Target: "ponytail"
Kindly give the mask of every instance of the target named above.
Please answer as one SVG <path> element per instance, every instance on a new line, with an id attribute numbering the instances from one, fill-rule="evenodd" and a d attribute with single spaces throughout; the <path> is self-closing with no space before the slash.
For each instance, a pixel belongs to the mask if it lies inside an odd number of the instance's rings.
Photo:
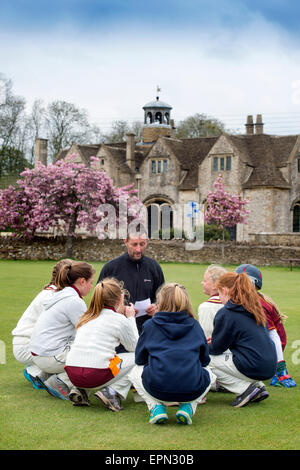
<path id="1" fill-rule="evenodd" d="M 129 293 L 123 289 L 123 283 L 113 278 L 105 278 L 104 280 L 99 282 L 96 286 L 94 290 L 88 310 L 83 314 L 76 325 L 76 330 L 85 323 L 89 322 L 89 321 L 98 317 L 103 308 L 108 307 L 115 308 L 121 298 L 122 294 L 127 294 Z"/>
<path id="2" fill-rule="evenodd" d="M 64 259 L 60 261 L 53 267 L 51 281 L 43 288 L 48 290 L 51 285 L 55 285 L 56 278 L 59 272 L 63 265 L 67 264 L 70 265 L 72 264 L 72 260 L 70 259 Z"/>
<path id="3" fill-rule="evenodd" d="M 71 286 L 75 283 L 77 279 L 83 278 L 87 280 L 90 279 L 95 272 L 94 268 L 89 264 L 85 262 L 67 262 L 59 269 L 55 277 L 54 282 L 57 288 L 57 291 L 59 291 L 66 287 Z"/>
<path id="4" fill-rule="evenodd" d="M 216 284 L 217 289 L 228 288 L 229 292 L 228 294 L 231 301 L 236 304 L 242 305 L 244 309 L 253 314 L 258 325 L 266 326 L 266 317 L 260 302 L 258 294 L 254 286 L 248 276 L 244 273 L 236 274 L 238 273 L 227 273 L 220 277 Z"/>

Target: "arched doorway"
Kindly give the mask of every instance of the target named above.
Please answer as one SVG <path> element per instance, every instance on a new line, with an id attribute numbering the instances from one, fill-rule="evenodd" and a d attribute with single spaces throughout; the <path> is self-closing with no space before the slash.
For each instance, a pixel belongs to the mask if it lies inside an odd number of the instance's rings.
<path id="1" fill-rule="evenodd" d="M 300 232 L 300 201 L 298 201 L 294 204 L 293 213 L 293 232 Z"/>
<path id="2" fill-rule="evenodd" d="M 149 238 L 156 239 L 162 238 L 165 239 L 169 239 L 173 237 L 173 213 L 172 202 L 166 198 L 152 198 L 144 202 L 147 209 L 148 221 L 148 234 Z"/>

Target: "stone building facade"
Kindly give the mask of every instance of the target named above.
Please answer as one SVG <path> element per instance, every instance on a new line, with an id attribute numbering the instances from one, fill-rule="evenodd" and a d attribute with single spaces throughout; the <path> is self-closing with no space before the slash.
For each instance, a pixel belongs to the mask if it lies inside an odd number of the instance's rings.
<path id="1" fill-rule="evenodd" d="M 144 121 L 142 141 L 137 143 L 134 134 L 127 134 L 125 142 L 115 143 L 102 143 L 98 145 L 79 145 L 75 143 L 69 148 L 60 152 L 56 159 L 61 159 L 73 154 L 77 155 L 78 160 L 89 166 L 92 155 L 99 157 L 99 167 L 107 172 L 117 186 L 123 186 L 133 183 L 138 190 L 139 197 L 147 208 L 155 207 L 159 226 L 163 207 L 172 208 L 175 204 L 184 205 L 198 204 L 205 205 L 206 197 L 218 175 L 222 173 L 225 186 L 228 191 L 249 199 L 250 216 L 247 225 L 238 224 L 234 233 L 236 241 L 249 241 L 254 234 L 269 233 L 285 233 L 300 232 L 300 135 L 278 136 L 264 134 L 262 116 L 257 114 L 255 123 L 252 116 L 248 116 L 245 125 L 245 134 L 235 135 L 224 133 L 217 137 L 204 137 L 192 139 L 176 139 L 175 134 L 174 122 L 171 118 L 172 107 L 158 98 L 144 106 Z M 45 159 L 45 143 L 37 144 L 37 160 L 39 149 L 43 150 L 42 158 Z"/>

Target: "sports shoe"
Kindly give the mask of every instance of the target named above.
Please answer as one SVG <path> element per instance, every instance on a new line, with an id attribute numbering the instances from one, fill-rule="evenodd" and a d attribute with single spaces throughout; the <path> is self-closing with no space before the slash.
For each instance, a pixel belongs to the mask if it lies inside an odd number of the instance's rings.
<path id="1" fill-rule="evenodd" d="M 123 410 L 123 408 L 121 405 L 121 399 L 120 395 L 116 392 L 113 394 L 107 387 L 102 389 L 95 393 L 94 394 L 95 397 L 99 400 L 109 409 L 116 412 Z"/>
<path id="2" fill-rule="evenodd" d="M 36 377 L 34 377 L 30 374 L 28 372 L 26 368 L 24 370 L 24 375 L 26 379 L 30 382 L 35 389 L 45 389 L 44 385 L 43 385 L 38 381 Z"/>
<path id="3" fill-rule="evenodd" d="M 63 400 L 68 400 L 69 390 L 68 386 L 60 379 L 58 378 L 56 374 L 52 374 L 46 381 L 42 381 L 39 377 L 37 377 L 38 381 L 43 385 L 48 393 L 53 396 L 59 398 Z"/>
<path id="4" fill-rule="evenodd" d="M 253 383 L 251 383 L 244 393 L 236 397 L 236 398 L 233 403 L 232 401 L 232 406 L 237 408 L 245 406 L 259 395 L 261 391 L 259 387 L 258 387 Z"/>
<path id="5" fill-rule="evenodd" d="M 150 424 L 162 424 L 166 423 L 168 419 L 168 414 L 167 416 L 165 405 L 161 404 L 158 404 L 153 407 L 150 412 L 149 423 Z"/>
<path id="6" fill-rule="evenodd" d="M 296 382 L 292 379 L 287 370 L 285 361 L 284 360 L 277 362 L 277 366 L 276 373 L 272 379 L 270 383 L 271 386 L 275 386 L 289 388 L 294 387 L 296 386 Z"/>
<path id="7" fill-rule="evenodd" d="M 268 398 L 269 397 L 269 393 L 267 391 L 265 386 L 259 387 L 260 389 L 260 393 L 250 400 L 252 402 L 256 402 L 256 403 Z"/>
<path id="8" fill-rule="evenodd" d="M 192 420 L 193 412 L 192 407 L 190 403 L 181 403 L 176 414 L 177 422 L 179 424 L 190 425 L 192 424 Z"/>
<path id="9" fill-rule="evenodd" d="M 90 404 L 88 397 L 88 394 L 86 390 L 81 388 L 73 387 L 70 392 L 69 395 L 69 400 L 73 402 L 73 406 L 89 406 Z"/>

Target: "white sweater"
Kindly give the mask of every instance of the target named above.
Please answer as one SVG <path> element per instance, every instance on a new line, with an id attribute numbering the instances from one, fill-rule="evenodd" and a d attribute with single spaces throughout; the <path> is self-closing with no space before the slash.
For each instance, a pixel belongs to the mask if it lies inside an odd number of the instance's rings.
<path id="1" fill-rule="evenodd" d="M 127 318 L 123 315 L 105 307 L 100 313 L 98 317 L 84 324 L 77 329 L 75 339 L 67 356 L 66 361 L 66 366 L 71 366 L 93 368 L 107 368 L 112 358 L 116 355 L 115 348 L 121 343 L 127 351 L 134 351 L 139 337 L 135 319 L 134 317 Z"/>
<path id="2" fill-rule="evenodd" d="M 206 301 L 199 305 L 198 310 L 198 316 L 199 322 L 203 330 L 207 339 L 211 337 L 214 326 L 213 324 L 216 313 L 224 306 L 221 302 L 218 295 L 212 296 Z"/>
<path id="3" fill-rule="evenodd" d="M 75 333 L 75 327 L 79 319 L 87 309 L 85 302 L 78 294 L 74 288 L 70 287 L 66 287 L 60 291 L 55 292 L 53 296 L 44 304 L 44 309 L 37 321 L 32 334 L 29 346 L 31 351 L 40 356 L 54 356 L 64 351 L 66 345 L 74 339 Z"/>
<path id="4" fill-rule="evenodd" d="M 50 299 L 54 293 L 56 288 L 53 284 L 51 288 L 42 290 L 34 299 L 27 308 L 19 320 L 16 326 L 12 331 L 13 339 L 13 344 L 20 344 L 24 345 L 29 343 L 33 330 L 38 319 L 40 315 L 44 308 L 44 302 Z"/>

